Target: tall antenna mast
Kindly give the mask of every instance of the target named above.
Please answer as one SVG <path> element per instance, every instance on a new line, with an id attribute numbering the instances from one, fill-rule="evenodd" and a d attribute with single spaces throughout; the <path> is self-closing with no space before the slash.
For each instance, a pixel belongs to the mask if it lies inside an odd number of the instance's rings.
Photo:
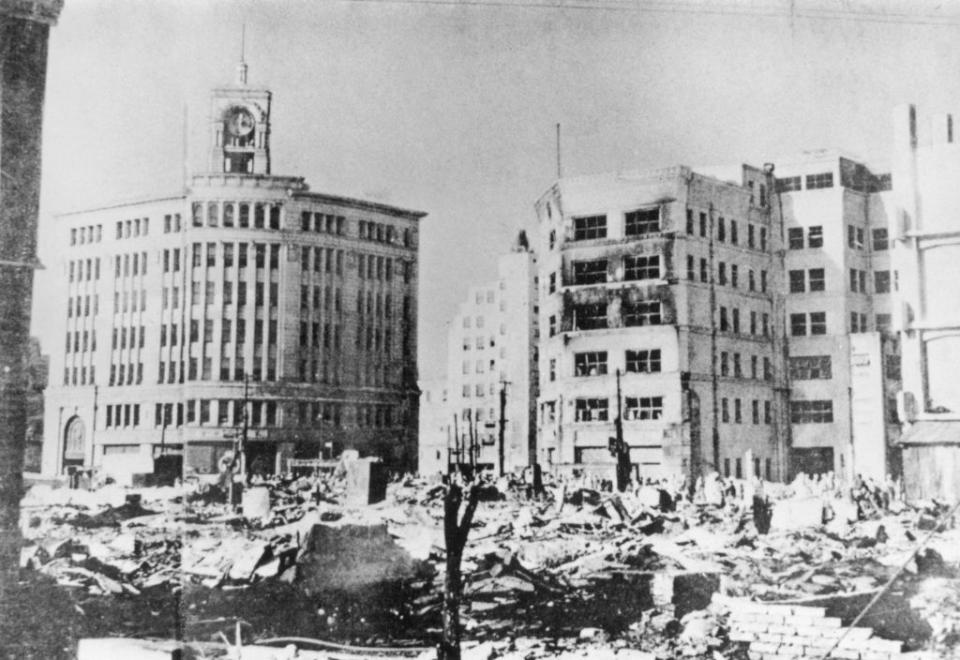
<path id="1" fill-rule="evenodd" d="M 245 23 L 242 24 L 241 39 L 241 45 L 240 62 L 237 68 L 237 84 L 243 86 L 247 86 L 247 76 L 248 68 L 245 59 Z"/>
<path id="2" fill-rule="evenodd" d="M 562 178 L 561 144 L 561 124 L 558 122 L 556 125 L 556 153 L 557 179 Z"/>

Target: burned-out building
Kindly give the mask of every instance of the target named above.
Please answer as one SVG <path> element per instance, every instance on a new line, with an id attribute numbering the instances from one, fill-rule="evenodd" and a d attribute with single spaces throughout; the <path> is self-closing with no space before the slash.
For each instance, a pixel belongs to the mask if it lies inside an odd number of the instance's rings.
<path id="1" fill-rule="evenodd" d="M 61 341 L 52 349 L 51 384 L 46 393 L 44 471 L 55 474 L 74 468 L 95 468 L 118 479 L 154 471 L 162 457 L 178 457 L 186 474 L 216 472 L 222 455 L 244 439 L 249 471 L 270 472 L 284 467 L 288 458 L 316 458 L 327 449 L 354 448 L 405 468 L 415 463 L 418 392 L 416 383 L 418 226 L 423 213 L 363 200 L 311 191 L 303 178 L 271 173 L 271 91 L 248 85 L 246 64 L 240 63 L 236 84 L 212 91 L 208 171 L 192 175 L 182 192 L 64 214 L 55 219 L 61 285 L 51 303 L 61 309 Z"/>
<path id="2" fill-rule="evenodd" d="M 733 182 L 705 175 L 686 167 L 559 179 L 536 203 L 539 228 L 537 241 L 540 305 L 538 459 L 556 469 L 608 470 L 614 459 L 608 447 L 620 416 L 624 438 L 641 478 L 715 470 L 737 476 L 759 475 L 780 480 L 786 471 L 787 416 L 780 216 L 773 198 L 773 170 L 742 166 Z"/>

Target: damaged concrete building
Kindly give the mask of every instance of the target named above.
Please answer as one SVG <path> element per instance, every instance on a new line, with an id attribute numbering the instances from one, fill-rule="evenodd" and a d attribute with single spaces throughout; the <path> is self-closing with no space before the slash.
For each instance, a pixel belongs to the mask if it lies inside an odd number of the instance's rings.
<path id="1" fill-rule="evenodd" d="M 542 338 L 540 343 L 539 460 L 555 467 L 608 472 L 614 460 L 608 446 L 620 414 L 632 462 L 643 478 L 714 470 L 726 476 L 789 480 L 799 472 L 882 478 L 890 471 L 899 472 L 895 394 L 900 386 L 899 344 L 891 329 L 891 296 L 896 285 L 887 243 L 891 177 L 872 173 L 865 165 L 832 151 L 808 153 L 764 167 L 677 168 L 561 179 L 537 203 Z"/>
<path id="2" fill-rule="evenodd" d="M 51 303 L 62 309 L 62 341 L 52 348 L 51 386 L 46 390 L 44 471 L 53 474 L 72 468 L 94 468 L 121 481 L 156 470 L 161 456 L 175 473 L 214 473 L 223 454 L 245 435 L 249 470 L 256 472 L 283 470 L 288 458 L 313 458 L 350 447 L 409 468 L 416 461 L 417 395 L 416 383 L 418 223 L 425 214 L 372 202 L 310 191 L 303 178 L 271 174 L 271 91 L 247 85 L 247 65 L 240 63 L 236 85 L 212 90 L 208 171 L 189 177 L 184 192 L 61 215 L 56 224 L 61 282 Z"/>
<path id="3" fill-rule="evenodd" d="M 786 471 L 787 389 L 784 355 L 783 299 L 780 219 L 773 201 L 773 170 L 742 166 L 738 181 L 729 182 L 680 167 L 634 173 L 596 175 L 558 180 L 535 204 L 539 223 L 540 349 L 539 460 L 558 468 L 607 471 L 614 460 L 608 448 L 618 415 L 622 414 L 624 439 L 630 446 L 630 457 L 642 478 L 683 474 L 712 469 L 739 477 L 758 475 L 779 481 Z"/>

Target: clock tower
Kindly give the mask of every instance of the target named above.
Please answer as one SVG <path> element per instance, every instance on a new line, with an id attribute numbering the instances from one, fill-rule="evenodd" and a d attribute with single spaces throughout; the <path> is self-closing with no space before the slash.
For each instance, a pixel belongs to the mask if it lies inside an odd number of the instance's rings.
<path id="1" fill-rule="evenodd" d="M 211 97 L 211 146 L 209 164 L 210 171 L 239 174 L 270 174 L 270 160 L 269 145 L 271 92 L 265 89 L 250 88 L 247 83 L 247 64 L 242 60 L 237 69 L 237 80 L 233 86 L 213 89 Z"/>

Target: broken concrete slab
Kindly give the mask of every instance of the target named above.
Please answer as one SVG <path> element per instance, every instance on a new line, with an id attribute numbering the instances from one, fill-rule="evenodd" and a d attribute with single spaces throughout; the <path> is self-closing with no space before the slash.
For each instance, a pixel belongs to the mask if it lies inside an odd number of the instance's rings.
<path id="1" fill-rule="evenodd" d="M 823 525 L 824 503 L 820 497 L 803 497 L 776 501 L 773 505 L 773 513 L 771 521 L 771 530 L 792 530 Z"/>

